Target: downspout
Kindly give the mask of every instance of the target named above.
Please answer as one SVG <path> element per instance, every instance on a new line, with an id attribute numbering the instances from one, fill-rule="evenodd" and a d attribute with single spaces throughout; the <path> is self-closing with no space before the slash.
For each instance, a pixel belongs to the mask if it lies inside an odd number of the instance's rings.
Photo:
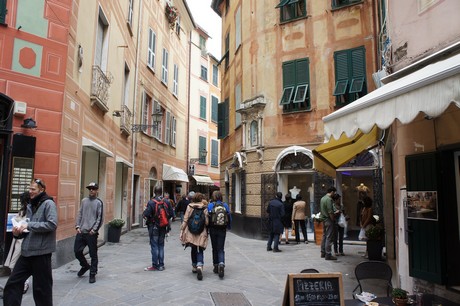
<path id="1" fill-rule="evenodd" d="M 136 123 L 136 117 L 138 89 L 137 87 L 139 75 L 139 54 L 140 52 L 139 47 L 140 35 L 141 31 L 142 9 L 142 0 L 139 0 L 139 13 L 137 34 L 136 43 L 136 49 L 135 70 L 134 91 L 133 104 L 132 121 L 131 126 Z M 131 192 L 132 204 L 131 208 L 136 214 L 136 199 L 133 198 L 134 192 L 134 187 L 135 165 L 135 156 L 136 146 L 137 138 L 136 140 L 137 134 L 132 130 L 132 167 L 131 188 Z M 130 226 L 131 228 L 133 223 L 138 223 L 132 220 Z"/>
<path id="2" fill-rule="evenodd" d="M 186 161 L 187 169 L 186 167 L 187 174 L 189 174 L 190 164 L 190 150 L 189 146 L 190 138 L 189 140 L 190 122 L 190 109 L 191 99 L 190 95 L 191 77 L 191 70 L 192 68 L 191 63 L 191 59 L 192 37 L 192 31 L 190 31 L 189 38 L 189 49 L 188 68 L 189 66 L 188 75 L 188 89 L 187 87 L 188 92 L 187 99 L 188 99 L 187 112 L 186 121 L 187 119 L 186 144 Z M 186 185 L 187 187 L 185 193 L 187 194 L 189 190 L 189 181 Z"/>

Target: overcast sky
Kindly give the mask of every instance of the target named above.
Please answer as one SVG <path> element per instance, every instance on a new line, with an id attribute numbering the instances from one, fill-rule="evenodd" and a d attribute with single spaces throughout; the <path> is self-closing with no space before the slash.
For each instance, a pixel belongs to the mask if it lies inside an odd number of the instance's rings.
<path id="1" fill-rule="evenodd" d="M 221 55 L 221 19 L 211 8 L 211 4 L 212 0 L 187 0 L 187 3 L 192 13 L 195 23 L 205 30 L 205 31 L 212 37 L 208 39 L 207 46 L 208 51 L 215 57 L 220 61 Z"/>

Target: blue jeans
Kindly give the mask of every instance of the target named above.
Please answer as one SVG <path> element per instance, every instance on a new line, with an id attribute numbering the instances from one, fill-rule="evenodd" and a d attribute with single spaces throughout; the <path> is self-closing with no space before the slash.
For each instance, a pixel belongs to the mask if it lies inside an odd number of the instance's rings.
<path id="1" fill-rule="evenodd" d="M 226 228 L 209 227 L 209 232 L 211 240 L 212 247 L 213 263 L 215 265 L 221 264 L 225 264 L 225 253 L 224 249 L 226 236 Z"/>
<path id="2" fill-rule="evenodd" d="M 273 241 L 273 249 L 277 250 L 278 249 L 279 241 L 280 234 L 279 233 L 275 233 L 271 232 L 269 236 L 269 239 L 267 243 L 267 249 L 270 249 Z"/>
<path id="3" fill-rule="evenodd" d="M 155 225 L 149 225 L 148 228 L 149 233 L 151 250 L 152 260 L 152 266 L 156 268 L 163 267 L 164 265 L 164 244 L 166 232 L 166 228 L 160 228 Z"/>
<path id="4" fill-rule="evenodd" d="M 204 250 L 203 248 L 192 245 L 191 248 L 191 254 L 192 266 L 203 266 L 204 264 Z"/>

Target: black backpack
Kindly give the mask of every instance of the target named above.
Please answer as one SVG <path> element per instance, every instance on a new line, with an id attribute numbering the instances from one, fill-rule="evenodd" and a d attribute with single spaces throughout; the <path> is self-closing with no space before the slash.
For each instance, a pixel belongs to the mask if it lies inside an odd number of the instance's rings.
<path id="1" fill-rule="evenodd" d="M 193 208 L 193 210 L 187 222 L 188 228 L 191 234 L 201 234 L 203 231 L 205 227 L 205 216 L 204 209 L 206 208 Z"/>

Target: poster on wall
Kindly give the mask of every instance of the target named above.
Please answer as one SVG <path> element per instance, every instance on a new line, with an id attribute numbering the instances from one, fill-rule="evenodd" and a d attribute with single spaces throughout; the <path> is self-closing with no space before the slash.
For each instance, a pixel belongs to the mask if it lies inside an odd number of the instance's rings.
<path id="1" fill-rule="evenodd" d="M 408 218 L 416 219 L 438 220 L 438 212 L 437 191 L 407 191 L 407 198 Z"/>

